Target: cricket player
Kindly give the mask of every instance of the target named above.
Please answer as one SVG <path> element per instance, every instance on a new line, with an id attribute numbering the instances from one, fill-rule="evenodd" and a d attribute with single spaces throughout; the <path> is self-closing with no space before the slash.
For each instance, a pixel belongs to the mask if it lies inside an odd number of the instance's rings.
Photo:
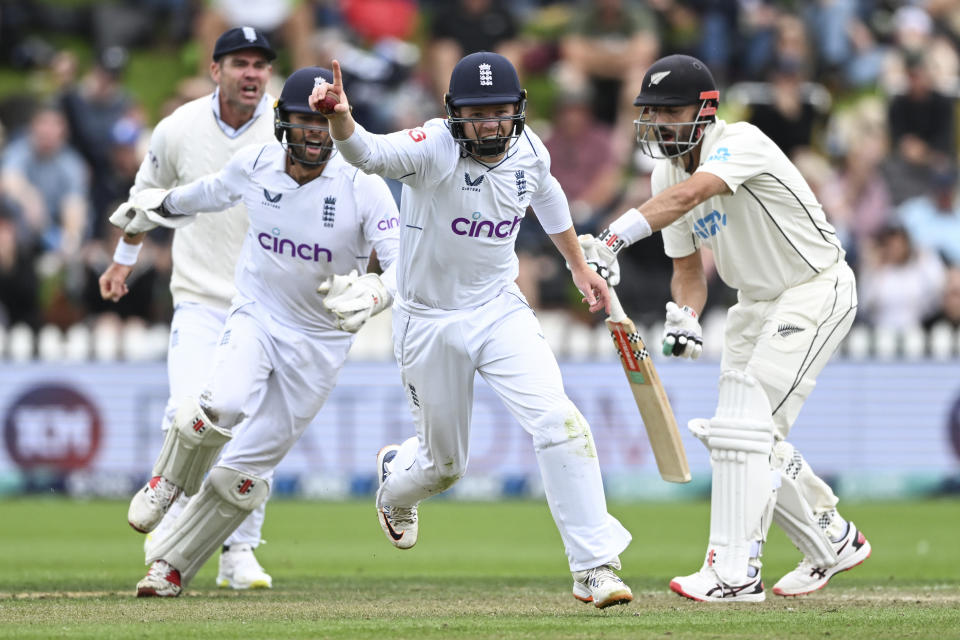
<path id="1" fill-rule="evenodd" d="M 689 427 L 710 449 L 713 475 L 709 542 L 705 562 L 698 572 L 673 579 L 669 587 L 678 594 L 700 601 L 755 602 L 764 600 L 760 555 L 772 519 L 777 522 L 805 556 L 798 566 L 773 586 L 775 595 L 796 596 L 822 588 L 833 575 L 862 563 L 870 554 L 872 547 L 855 525 L 837 514 L 837 497 L 786 439 L 816 378 L 853 323 L 857 302 L 855 280 L 833 227 L 799 171 L 767 136 L 748 122 L 728 123 L 715 117 L 719 96 L 712 74 L 702 62 L 689 56 L 673 55 L 658 60 L 648 69 L 635 104 L 641 108 L 635 124 L 641 150 L 658 160 L 651 179 L 654 197 L 615 220 L 599 237 L 580 236 L 587 259 L 612 269 L 618 251 L 662 229 L 665 251 L 673 260 L 672 301 L 667 303 L 663 353 L 696 359 L 703 347 L 699 319 L 708 292 L 699 249 L 705 245 L 713 251 L 721 280 L 738 290 L 738 302 L 728 312 L 722 356 L 718 406 L 714 418 L 692 420 Z"/>
<path id="2" fill-rule="evenodd" d="M 118 212 L 110 220 L 130 233 L 157 223 L 182 226 L 202 211 L 220 211 L 243 201 L 250 219 L 236 273 L 236 295 L 226 321 L 200 397 L 183 400 L 168 431 L 151 480 L 131 501 L 128 517 L 135 529 L 150 530 L 162 517 L 167 505 L 160 498 L 182 493 L 193 497 L 168 530 L 156 541 L 148 557 L 150 571 L 137 587 L 138 596 L 176 597 L 212 552 L 267 498 L 274 469 L 317 414 L 334 385 L 356 334 L 366 320 L 391 304 L 395 287 L 392 267 L 399 245 L 397 206 L 384 180 L 353 168 L 334 152 L 325 117 L 307 107 L 307 98 L 316 82 L 333 79 L 330 70 L 307 66 L 290 75 L 275 108 L 277 142 L 247 146 L 232 157 L 220 172 L 169 191 L 152 189 L 133 197 L 129 218 Z M 365 273 L 371 250 L 375 249 L 385 274 Z M 245 429 L 233 431 L 246 418 Z M 336 301 L 338 313 L 327 310 Z"/>
<path id="3" fill-rule="evenodd" d="M 550 156 L 537 135 L 524 127 L 526 94 L 511 63 L 502 56 L 484 51 L 463 57 L 453 70 L 445 100 L 448 118 L 430 120 L 421 127 L 378 136 L 367 132 L 352 119 L 337 60 L 333 62 L 334 83 L 318 85 L 310 98 L 310 105 L 321 109 L 328 94 L 338 99 L 330 116 L 331 135 L 345 160 L 367 172 L 402 181 L 398 293 L 393 314 L 395 352 L 418 434 L 401 445 L 385 446 L 378 455 L 377 472 L 381 483 L 376 502 L 381 527 L 392 544 L 402 550 L 414 546 L 418 535 L 417 506 L 421 500 L 451 487 L 466 471 L 474 378 L 478 371 L 531 436 L 550 509 L 560 533 L 574 579 L 573 592 L 577 598 L 601 607 L 632 601 L 631 591 L 613 571 L 620 568 L 619 556 L 632 537 L 607 511 L 599 463 L 588 423 L 564 393 L 559 367 L 534 314 L 514 282 L 519 272 L 514 240 L 529 206 L 571 267 L 574 281 L 593 312 L 609 305 L 606 282 L 586 264 L 576 239 L 566 198 L 550 170 Z"/>
<path id="4" fill-rule="evenodd" d="M 247 26 L 225 31 L 217 41 L 210 70 L 217 87 L 212 94 L 187 103 L 159 123 L 152 134 L 149 152 L 138 172 L 131 196 L 149 188 L 173 188 L 220 170 L 237 150 L 251 144 L 274 141 L 272 106 L 275 99 L 265 93 L 275 54 L 263 32 Z M 179 405 L 186 396 L 197 394 L 204 381 L 235 291 L 234 272 L 248 224 L 245 206 L 239 202 L 218 216 L 201 216 L 196 223 L 175 231 L 173 243 L 173 270 L 170 285 L 174 306 L 167 363 L 170 394 L 161 428 L 166 432 Z M 272 587 L 272 578 L 260 565 L 253 552 L 260 542 L 265 509 L 262 504 L 228 539 L 219 560 L 218 586 L 239 589 Z M 126 280 L 141 248 L 142 236 L 120 239 L 112 262 L 99 280 L 102 298 L 116 301 L 127 293 Z M 185 502 L 185 498 L 170 511 L 170 516 L 159 525 L 161 529 L 171 522 Z M 154 531 L 145 542 L 145 552 L 161 532 Z"/>

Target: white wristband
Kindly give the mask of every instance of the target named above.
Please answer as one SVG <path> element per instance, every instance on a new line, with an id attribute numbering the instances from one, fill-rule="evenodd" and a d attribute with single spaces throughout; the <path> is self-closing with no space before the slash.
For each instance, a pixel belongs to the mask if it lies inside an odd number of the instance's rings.
<path id="1" fill-rule="evenodd" d="M 131 266 L 135 264 L 142 247 L 142 242 L 137 244 L 131 244 L 126 242 L 121 238 L 118 243 L 113 256 L 113 262 L 127 266 Z"/>
<path id="2" fill-rule="evenodd" d="M 616 220 L 610 224 L 609 230 L 625 241 L 627 245 L 632 244 L 636 242 L 652 235 L 652 229 L 649 223 L 641 212 L 636 208 L 631 208 Z"/>

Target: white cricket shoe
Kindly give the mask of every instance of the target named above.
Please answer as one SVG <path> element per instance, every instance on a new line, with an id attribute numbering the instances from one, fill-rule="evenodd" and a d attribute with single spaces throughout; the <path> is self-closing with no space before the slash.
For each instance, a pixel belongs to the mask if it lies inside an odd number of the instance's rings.
<path id="1" fill-rule="evenodd" d="M 832 567 L 817 567 L 805 559 L 793 570 L 781 578 L 773 587 L 773 593 L 780 596 L 797 596 L 804 595 L 822 588 L 827 584 L 831 577 L 840 572 L 846 571 L 860 564 L 871 555 L 871 546 L 861 531 L 856 528 L 853 522 L 848 522 L 848 527 L 846 535 L 834 545 L 839 560 Z"/>
<path id="2" fill-rule="evenodd" d="M 687 576 L 675 577 L 670 583 L 670 589 L 678 594 L 696 601 L 713 602 L 761 602 L 765 600 L 765 596 L 763 584 L 759 574 L 742 585 L 729 585 L 722 582 L 712 566 L 706 565 L 697 572 Z"/>
<path id="3" fill-rule="evenodd" d="M 157 560 L 151 566 L 147 574 L 137 585 L 137 597 L 178 597 L 182 592 L 180 572 L 163 560 Z"/>
<path id="4" fill-rule="evenodd" d="M 619 561 L 614 564 L 606 564 L 587 570 L 573 572 L 573 596 L 583 602 L 592 603 L 598 608 L 603 608 L 614 605 L 629 603 L 633 598 L 631 590 L 613 570 L 620 569 Z"/>
<path id="5" fill-rule="evenodd" d="M 391 544 L 400 549 L 409 549 L 416 544 L 418 537 L 418 521 L 417 506 L 407 507 L 398 507 L 383 505 L 378 507 L 378 517 L 381 527 Z M 390 473 L 388 465 L 396 456 L 401 446 L 394 444 L 383 447 L 379 452 L 377 458 L 377 471 L 380 489 Z"/>
<path id="6" fill-rule="evenodd" d="M 234 544 L 224 548 L 219 558 L 219 570 L 216 583 L 219 588 L 231 588 L 236 590 L 257 589 L 272 589 L 272 577 L 266 573 L 255 557 L 253 547 L 248 544 Z"/>
<path id="7" fill-rule="evenodd" d="M 158 525 L 167 511 L 180 495 L 183 490 L 162 476 L 154 476 L 144 487 L 133 496 L 128 511 L 128 521 L 131 527 L 142 533 L 149 533 Z"/>

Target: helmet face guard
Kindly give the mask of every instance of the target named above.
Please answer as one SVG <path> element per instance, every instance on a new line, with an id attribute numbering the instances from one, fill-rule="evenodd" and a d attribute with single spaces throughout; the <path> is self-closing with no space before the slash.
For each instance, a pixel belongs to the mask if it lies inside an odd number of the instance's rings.
<path id="1" fill-rule="evenodd" d="M 330 70 L 319 67 L 304 67 L 291 74 L 285 83 L 280 96 L 274 104 L 274 135 L 284 148 L 291 159 L 304 165 L 319 166 L 327 162 L 334 152 L 334 146 L 327 124 L 299 124 L 290 122 L 290 114 L 297 113 L 316 117 L 320 115 L 309 107 L 308 98 L 315 86 L 323 82 L 333 83 L 333 76 Z M 313 145 L 307 144 L 305 136 L 312 131 L 320 131 L 326 133 L 325 142 L 319 145 L 322 152 L 316 160 L 307 160 L 306 149 Z M 302 142 L 294 143 L 290 141 L 290 132 L 296 129 L 302 130 L 304 137 Z"/>
<path id="2" fill-rule="evenodd" d="M 290 122 L 288 113 L 277 105 L 274 110 L 275 114 L 274 129 L 276 137 L 286 151 L 288 155 L 301 164 L 317 166 L 325 164 L 335 152 L 335 146 L 329 132 L 329 125 L 316 125 L 298 124 Z M 321 153 L 316 160 L 307 159 L 305 151 L 309 145 L 305 141 L 305 137 L 309 131 L 318 131 L 326 134 L 326 141 L 320 145 Z M 290 131 L 299 129 L 303 131 L 304 142 L 294 143 L 290 141 Z"/>
<path id="3" fill-rule="evenodd" d="M 717 89 L 700 92 L 700 107 L 693 121 L 670 123 L 658 123 L 653 119 L 661 105 L 642 104 L 639 116 L 634 122 L 637 142 L 643 153 L 655 159 L 676 158 L 691 152 L 701 141 L 704 127 L 715 120 L 719 95 Z M 685 139 L 680 138 L 686 131 Z M 664 138 L 665 133 L 669 139 Z"/>
<path id="4" fill-rule="evenodd" d="M 444 100 L 451 134 L 466 155 L 476 158 L 489 157 L 495 157 L 504 154 L 513 141 L 521 136 L 525 123 L 526 91 L 520 91 L 520 101 L 515 103 L 516 107 L 516 113 L 510 116 L 487 118 L 470 118 L 457 115 L 458 107 L 453 104 L 453 100 L 448 92 Z M 497 120 L 498 126 L 498 135 L 485 138 L 479 138 L 480 124 Z M 508 123 L 506 135 L 502 135 L 503 123 Z M 467 132 L 472 132 L 474 136 L 469 136 Z M 474 104 L 462 106 L 477 106 Z"/>

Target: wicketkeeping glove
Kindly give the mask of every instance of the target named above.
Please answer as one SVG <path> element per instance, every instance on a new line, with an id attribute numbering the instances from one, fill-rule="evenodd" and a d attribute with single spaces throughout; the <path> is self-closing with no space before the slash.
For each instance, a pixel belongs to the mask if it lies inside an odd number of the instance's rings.
<path id="1" fill-rule="evenodd" d="M 695 311 L 687 306 L 679 307 L 675 302 L 671 301 L 666 304 L 666 317 L 664 329 L 662 352 L 666 355 L 672 355 L 680 357 L 698 358 L 702 351 L 702 330 Z"/>
<path id="2" fill-rule="evenodd" d="M 370 273 L 361 276 L 351 283 L 337 295 L 327 295 L 323 302 L 324 306 L 338 318 L 337 327 L 342 330 L 353 333 L 357 332 L 369 318 L 386 308 L 392 303 L 392 297 L 381 280 L 379 275 Z M 331 293 L 336 285 L 336 275 L 331 287 Z"/>
<path id="3" fill-rule="evenodd" d="M 579 243 L 583 251 L 587 264 L 606 280 L 609 286 L 617 286 L 620 281 L 620 273 L 616 253 L 601 240 L 589 234 L 583 234 L 578 236 Z"/>
<path id="4" fill-rule="evenodd" d="M 171 228 L 179 228 L 191 223 L 195 219 L 195 215 L 170 215 L 163 205 L 169 190 L 157 188 L 149 188 L 136 193 L 131 197 L 129 201 L 121 205 L 110 217 L 110 222 L 119 227 L 128 235 L 134 235 L 151 230 L 159 226 Z"/>
<path id="5" fill-rule="evenodd" d="M 321 282 L 317 289 L 318 293 L 324 296 L 332 297 L 336 297 L 342 294 L 351 285 L 356 282 L 359 277 L 358 271 L 354 269 L 346 275 L 332 275 Z"/>

